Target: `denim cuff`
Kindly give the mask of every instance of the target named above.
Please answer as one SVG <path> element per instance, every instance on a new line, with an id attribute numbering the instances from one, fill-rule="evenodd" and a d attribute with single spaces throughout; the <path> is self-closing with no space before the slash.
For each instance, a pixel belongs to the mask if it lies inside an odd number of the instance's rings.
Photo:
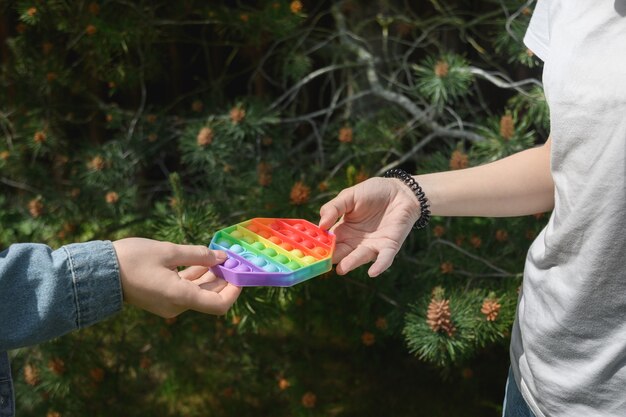
<path id="1" fill-rule="evenodd" d="M 92 241 L 87 243 L 71 244 L 62 247 L 67 253 L 71 273 L 77 314 L 77 322 L 78 328 L 87 327 L 122 310 L 123 300 L 118 261 L 112 242 L 108 241 Z"/>

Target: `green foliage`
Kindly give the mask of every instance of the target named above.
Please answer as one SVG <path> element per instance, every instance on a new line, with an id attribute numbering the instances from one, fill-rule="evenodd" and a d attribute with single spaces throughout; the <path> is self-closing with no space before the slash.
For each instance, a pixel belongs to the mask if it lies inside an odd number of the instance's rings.
<path id="1" fill-rule="evenodd" d="M 20 0 L 2 5 L 2 51 L 0 111 L 0 245 L 34 240 L 56 247 L 69 242 L 139 236 L 193 244 L 207 244 L 217 229 L 254 217 L 297 217 L 317 222 L 320 206 L 342 189 L 397 166 L 420 173 L 476 166 L 543 143 L 549 130 L 547 106 L 539 83 L 540 63 L 520 42 L 531 15 L 526 2 L 511 1 L 419 3 L 347 1 L 335 4 L 280 1 L 247 2 L 155 1 L 72 2 Z M 527 246 L 545 224 L 545 215 L 506 219 L 434 218 L 429 229 L 411 234 L 390 269 L 374 281 L 366 277 L 366 266 L 342 278 L 331 273 L 291 288 L 246 288 L 226 318 L 207 317 L 190 312 L 168 322 L 129 307 L 117 317 L 90 328 L 14 354 L 20 413 L 27 416 L 59 411 L 63 416 L 124 414 L 129 416 L 324 415 L 496 415 L 508 359 L 505 353 Z M 444 287 L 456 332 L 433 331 L 426 321 L 432 287 Z M 497 318 L 488 321 L 480 310 L 486 297 L 501 305 Z M 457 377 L 465 369 L 481 369 L 484 377 Z M 492 393 L 480 392 L 478 380 L 498 389 Z M 432 384 L 442 371 L 450 378 L 446 383 Z M 39 373 L 36 385 L 25 376 L 34 369 Z"/>
<path id="2" fill-rule="evenodd" d="M 469 291 L 456 291 L 445 298 L 449 301 L 451 313 L 451 321 L 454 327 L 454 332 L 452 336 L 444 331 L 435 331 L 428 325 L 426 313 L 429 304 L 424 300 L 411 306 L 407 314 L 403 333 L 406 337 L 409 350 L 424 360 L 444 368 L 451 363 L 461 364 L 474 354 L 476 350 L 483 349 L 487 344 L 501 343 L 507 340 L 512 317 L 511 312 L 515 305 L 515 299 L 505 292 L 498 298 L 493 292 L 487 293 L 483 290 L 474 289 Z M 495 320 L 490 321 L 485 314 L 481 312 L 481 306 L 486 298 L 497 301 L 501 309 L 509 317 L 502 317 L 499 313 Z"/>
<path id="3" fill-rule="evenodd" d="M 513 154 L 532 147 L 535 142 L 536 136 L 535 132 L 529 129 L 528 120 L 520 118 L 515 114 L 508 112 L 500 117 L 492 117 L 487 120 L 483 128 L 485 140 L 476 143 L 472 148 L 473 158 L 480 163 L 490 162 Z"/>
<path id="4" fill-rule="evenodd" d="M 426 58 L 422 64 L 413 67 L 417 77 L 416 86 L 420 94 L 426 97 L 434 107 L 441 111 L 446 104 L 454 104 L 454 100 L 467 93 L 473 79 L 471 72 L 467 68 L 468 64 L 464 59 L 454 54 L 446 53 L 438 58 L 430 57 Z"/>

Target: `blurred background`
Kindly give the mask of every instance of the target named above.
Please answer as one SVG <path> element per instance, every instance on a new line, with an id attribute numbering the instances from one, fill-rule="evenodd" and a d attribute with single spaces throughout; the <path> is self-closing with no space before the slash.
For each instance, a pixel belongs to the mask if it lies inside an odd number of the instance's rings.
<path id="1" fill-rule="evenodd" d="M 70 242 L 140 236 L 183 243 L 208 244 L 215 230 L 255 217 L 303 218 L 317 223 L 319 207 L 343 189 L 396 166 L 415 173 L 460 169 L 481 164 L 542 143 L 547 136 L 548 114 L 540 81 L 541 63 L 521 42 L 534 7 L 533 0 L 327 1 L 271 1 L 0 0 L 0 249 L 16 242 L 44 242 L 55 248 Z M 526 249 L 548 218 L 540 214 L 510 219 L 434 218 L 428 229 L 412 232 L 391 269 L 376 279 L 368 278 L 364 267 L 342 278 L 330 273 L 289 288 L 246 288 L 233 309 L 223 318 L 189 312 L 168 321 L 130 307 L 110 320 L 41 345 L 12 352 L 19 416 L 78 416 L 499 416 L 508 366 L 508 343 Z"/>

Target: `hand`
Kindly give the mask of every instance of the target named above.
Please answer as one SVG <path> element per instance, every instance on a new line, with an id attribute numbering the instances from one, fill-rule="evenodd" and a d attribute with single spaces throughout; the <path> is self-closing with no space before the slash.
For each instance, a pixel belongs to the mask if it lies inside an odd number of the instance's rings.
<path id="1" fill-rule="evenodd" d="M 239 296 L 241 289 L 215 276 L 207 267 L 225 262 L 226 254 L 221 251 L 213 251 L 204 246 L 181 245 L 140 238 L 128 238 L 113 242 L 119 263 L 124 301 L 163 317 L 170 318 L 190 309 L 206 313 L 220 315 L 226 313 Z M 190 266 L 186 269 L 177 272 L 178 266 Z"/>
<path id="2" fill-rule="evenodd" d="M 336 270 L 341 276 L 368 262 L 375 261 L 368 271 L 369 276 L 374 277 L 382 273 L 392 264 L 393 260 L 420 214 L 420 203 L 410 189 L 396 178 L 371 178 L 355 186 L 345 189 L 336 197 L 321 207 L 319 227 L 327 230 L 342 216 L 341 220 L 330 230 L 336 235 L 336 246 L 332 262 L 337 264 Z"/>

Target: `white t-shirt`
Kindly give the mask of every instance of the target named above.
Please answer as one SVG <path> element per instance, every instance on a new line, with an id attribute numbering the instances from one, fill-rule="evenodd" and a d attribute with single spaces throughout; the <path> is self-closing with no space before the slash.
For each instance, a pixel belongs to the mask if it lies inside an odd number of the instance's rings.
<path id="1" fill-rule="evenodd" d="M 543 80 L 551 118 L 551 170 L 555 184 L 555 207 L 547 225 L 529 249 L 516 321 L 512 332 L 511 355 L 514 375 L 524 397 L 537 417 L 555 417 L 626 416 L 626 19 L 626 0 L 538 0 L 525 40 L 527 46 L 544 61 Z"/>

